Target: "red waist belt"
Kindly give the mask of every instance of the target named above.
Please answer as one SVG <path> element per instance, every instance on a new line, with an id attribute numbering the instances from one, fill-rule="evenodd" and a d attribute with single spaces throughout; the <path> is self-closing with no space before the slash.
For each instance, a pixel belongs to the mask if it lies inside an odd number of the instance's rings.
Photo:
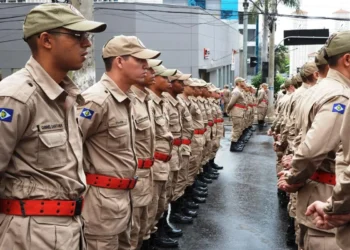
<path id="1" fill-rule="evenodd" d="M 214 122 L 212 121 L 208 121 L 208 126 L 212 127 L 214 124 Z"/>
<path id="2" fill-rule="evenodd" d="M 267 102 L 269 101 L 265 100 L 260 101 L 262 102 L 269 103 Z"/>
<path id="3" fill-rule="evenodd" d="M 82 211 L 84 202 L 83 198 L 80 198 L 76 200 L 28 200 L 6 199 L 0 199 L 0 213 L 9 215 L 28 216 L 71 216 L 80 215 Z"/>
<path id="4" fill-rule="evenodd" d="M 318 170 L 309 178 L 312 180 L 318 182 L 335 186 L 336 184 L 336 177 L 334 173 L 330 173 Z"/>
<path id="5" fill-rule="evenodd" d="M 191 140 L 189 139 L 182 139 L 182 144 L 189 145 L 191 144 Z"/>
<path id="6" fill-rule="evenodd" d="M 154 162 L 154 160 L 152 159 L 138 159 L 138 168 L 143 169 L 148 169 L 152 167 Z"/>
<path id="7" fill-rule="evenodd" d="M 178 146 L 180 146 L 182 144 L 182 140 L 179 138 L 177 138 L 173 140 L 173 145 Z"/>
<path id="8" fill-rule="evenodd" d="M 219 119 L 215 119 L 214 122 L 215 123 L 220 123 L 224 122 L 224 119 L 222 118 L 217 118 Z"/>
<path id="9" fill-rule="evenodd" d="M 235 104 L 234 107 L 243 108 L 241 109 L 245 109 L 248 108 L 244 105 L 240 104 Z"/>
<path id="10" fill-rule="evenodd" d="M 194 132 L 194 134 L 201 134 L 201 135 L 205 133 L 205 129 L 195 129 Z"/>
<path id="11" fill-rule="evenodd" d="M 249 107 L 254 107 L 254 105 L 252 104 L 248 104 Z"/>
<path id="12" fill-rule="evenodd" d="M 155 159 L 165 162 L 171 161 L 170 160 L 172 156 L 173 155 L 170 155 L 158 152 L 155 152 L 154 157 Z"/>
<path id="13" fill-rule="evenodd" d="M 127 190 L 132 189 L 134 188 L 137 182 L 137 177 L 136 177 L 132 179 L 126 179 L 109 176 L 108 176 L 97 174 L 84 173 L 86 174 L 86 180 L 88 185 L 99 187 L 113 189 L 123 189 Z"/>

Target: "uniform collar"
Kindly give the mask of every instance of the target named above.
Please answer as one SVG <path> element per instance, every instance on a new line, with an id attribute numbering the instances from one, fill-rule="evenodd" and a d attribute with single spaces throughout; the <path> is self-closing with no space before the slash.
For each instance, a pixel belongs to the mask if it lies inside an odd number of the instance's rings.
<path id="1" fill-rule="evenodd" d="M 105 86 L 116 100 L 121 103 L 122 102 L 127 99 L 129 99 L 129 98 L 117 85 L 108 75 L 104 73 L 101 78 L 100 82 Z M 129 92 L 130 91 L 131 93 L 131 90 L 127 91 Z"/>
<path id="2" fill-rule="evenodd" d="M 151 90 L 147 88 L 146 89 L 149 93 L 151 98 L 155 103 L 159 105 L 163 100 L 158 96 Z"/>
<path id="3" fill-rule="evenodd" d="M 35 59 L 31 56 L 25 67 L 34 79 L 34 80 L 40 87 L 47 96 L 52 100 L 56 99 L 63 93 L 75 97 L 79 104 L 84 104 L 84 98 L 79 94 L 81 93 L 79 89 L 68 76 L 65 76 L 61 83 L 57 84 Z"/>
<path id="4" fill-rule="evenodd" d="M 165 99 L 166 97 L 168 101 L 175 107 L 180 103 L 168 93 L 167 92 L 163 92 L 165 93 L 162 93 L 162 95 Z"/>
<path id="5" fill-rule="evenodd" d="M 147 100 L 148 93 L 146 93 L 140 89 L 134 86 L 131 86 L 131 90 L 135 93 L 137 99 L 142 102 L 145 102 L 146 98 Z"/>
<path id="6" fill-rule="evenodd" d="M 329 69 L 327 76 L 327 78 L 330 78 L 335 80 L 339 82 L 344 84 L 344 83 L 348 86 L 350 86 L 350 79 L 347 78 L 341 73 L 340 72 L 333 69 Z"/>
<path id="7" fill-rule="evenodd" d="M 187 97 L 187 98 L 182 94 L 178 95 L 178 98 L 180 98 L 184 101 L 187 106 L 189 106 L 191 104 L 190 97 Z"/>

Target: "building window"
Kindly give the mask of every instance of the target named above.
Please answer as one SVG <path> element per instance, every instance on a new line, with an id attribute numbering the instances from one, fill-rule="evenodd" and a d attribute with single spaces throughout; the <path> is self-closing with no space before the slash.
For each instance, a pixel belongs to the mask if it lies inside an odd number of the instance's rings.
<path id="1" fill-rule="evenodd" d="M 198 6 L 202 8 L 202 9 L 206 9 L 206 1 L 204 0 L 188 0 L 188 5 L 191 6 Z"/>

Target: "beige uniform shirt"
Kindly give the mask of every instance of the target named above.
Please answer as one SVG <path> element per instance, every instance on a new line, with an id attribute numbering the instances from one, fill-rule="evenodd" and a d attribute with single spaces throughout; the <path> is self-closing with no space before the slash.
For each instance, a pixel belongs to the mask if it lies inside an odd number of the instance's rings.
<path id="1" fill-rule="evenodd" d="M 285 95 L 282 97 L 278 106 L 278 114 L 271 126 L 271 130 L 280 133 L 280 125 L 284 118 L 286 108 L 288 105 L 292 94 L 291 92 L 287 92 L 286 95 Z"/>
<path id="2" fill-rule="evenodd" d="M 268 102 L 268 96 L 265 90 L 264 89 L 260 89 L 258 92 L 258 107 L 262 108 L 266 108 L 268 105 L 267 100 Z"/>
<path id="3" fill-rule="evenodd" d="M 227 107 L 227 113 L 230 113 L 232 117 L 234 117 L 243 118 L 247 108 L 247 104 L 243 94 L 243 93 L 244 92 L 237 87 L 232 91 L 232 96 L 230 101 Z M 234 105 L 239 104 L 236 106 Z"/>
<path id="4" fill-rule="evenodd" d="M 340 136 L 339 132 L 341 128 L 350 93 L 350 80 L 335 70 L 330 70 L 327 78 L 323 80 L 322 84 L 306 102 L 302 114 L 303 123 L 301 143 L 298 148 L 293 158 L 291 173 L 287 180 L 289 184 L 300 183 L 307 181 L 304 187 L 301 188 L 298 193 L 298 206 L 303 206 L 298 209 L 302 212 L 298 215 L 298 220 L 309 227 L 315 228 L 310 217 L 305 217 L 302 213 L 306 211 L 307 206 L 315 200 L 326 201 L 332 192 L 333 186 L 308 180 L 316 170 L 320 170 L 330 173 L 335 173 L 335 156 L 340 144 Z"/>
<path id="5" fill-rule="evenodd" d="M 220 106 L 220 100 L 215 100 L 214 102 L 216 110 L 217 115 L 217 119 L 223 119 L 223 115 L 222 110 Z M 220 138 L 224 136 L 224 122 L 219 122 L 221 123 L 217 123 L 217 132 L 216 136 Z"/>
<path id="6" fill-rule="evenodd" d="M 211 105 L 208 99 L 209 98 L 204 98 L 204 106 L 208 121 L 208 123 L 211 122 L 213 122 L 213 117 Z M 209 126 L 209 124 L 207 124 L 206 127 L 207 131 L 205 132 L 205 136 L 207 141 L 210 141 L 212 137 L 212 133 L 215 128 L 213 127 L 215 126 Z"/>
<path id="7" fill-rule="evenodd" d="M 208 99 L 212 113 L 212 118 L 214 123 L 213 127 L 212 128 L 212 138 L 216 138 L 217 136 L 217 123 L 214 122 L 215 121 L 216 121 L 218 117 L 217 108 L 216 110 L 216 105 L 215 101 L 217 101 L 213 98 L 208 98 Z"/>
<path id="8" fill-rule="evenodd" d="M 133 112 L 132 103 L 128 95 L 123 92 L 111 78 L 104 74 L 98 82 L 82 93 L 87 103 L 79 108 L 80 113 L 79 120 L 83 134 L 84 148 L 84 170 L 88 173 L 104 175 L 120 178 L 130 179 L 134 178 L 137 167 L 137 163 L 134 146 L 135 138 L 135 128 L 133 118 Z M 83 215 L 86 222 L 86 233 L 94 235 L 114 235 L 126 230 L 128 222 L 130 221 L 131 213 L 130 191 L 123 189 L 113 189 L 90 186 L 85 196 L 86 200 Z M 97 201 L 101 206 L 96 206 Z M 108 224 L 105 220 L 111 220 Z"/>
<path id="9" fill-rule="evenodd" d="M 225 104 L 228 104 L 230 100 L 231 97 L 231 93 L 229 89 L 224 89 L 222 93 L 223 93 L 223 99 Z"/>
<path id="10" fill-rule="evenodd" d="M 132 97 L 135 101 L 133 108 L 135 131 L 135 147 L 137 159 L 152 159 L 154 154 L 155 140 L 154 123 L 154 119 L 152 115 L 152 101 L 149 97 L 148 93 L 132 85 L 131 89 L 134 94 Z M 151 202 L 152 198 L 152 184 L 153 180 L 152 175 L 152 167 L 148 169 L 142 168 L 137 168 L 136 174 L 138 177 L 138 181 L 134 189 L 131 191 L 133 203 L 133 207 L 138 207 L 147 206 Z"/>
<path id="11" fill-rule="evenodd" d="M 192 140 L 193 136 L 193 129 L 194 131 L 192 117 L 190 111 L 192 109 L 194 109 L 190 100 L 182 94 L 181 94 L 177 96 L 177 98 L 180 104 L 183 108 L 183 111 L 181 115 L 182 123 L 182 139 L 188 139 Z M 181 154 L 184 155 L 190 155 L 191 151 L 191 149 L 190 145 L 188 145 L 182 144 L 180 150 Z"/>
<path id="12" fill-rule="evenodd" d="M 170 130 L 169 124 L 168 103 L 164 102 L 164 100 L 149 89 L 147 89 L 150 95 L 151 100 L 153 101 L 152 106 L 152 114 L 154 118 L 155 132 L 155 140 L 156 138 L 155 147 L 155 151 L 160 152 L 164 154 L 170 155 L 172 151 L 172 144 L 173 136 Z M 170 169 L 169 162 L 165 162 L 161 161 L 155 159 L 153 167 L 153 180 L 158 181 L 167 181 Z"/>
<path id="13" fill-rule="evenodd" d="M 0 141 L 0 197 L 14 199 L 48 199 L 73 200 L 79 198 L 85 190 L 86 185 L 82 162 L 82 142 L 76 118 L 76 102 L 84 103 L 79 90 L 67 76 L 61 84 L 57 84 L 32 56 L 23 69 L 4 79 L 0 83 L 0 130 L 2 137 Z"/>
<path id="14" fill-rule="evenodd" d="M 193 127 L 194 130 L 199 129 L 204 129 L 204 122 L 202 114 L 202 112 L 199 106 L 199 102 L 197 98 L 192 96 L 190 96 L 189 99 L 191 102 L 191 104 L 190 113 L 192 117 Z"/>
<path id="15" fill-rule="evenodd" d="M 164 101 L 168 101 L 169 105 L 168 106 L 170 131 L 172 134 L 174 139 L 181 139 L 182 137 L 182 120 L 181 115 L 182 117 L 183 108 L 177 99 L 173 98 L 169 93 L 162 93 L 163 97 L 162 97 Z M 170 167 L 170 171 L 176 171 L 180 170 L 181 166 L 180 161 L 180 146 L 173 145 L 172 150 L 172 157 L 170 161 L 169 162 Z"/>
<path id="16" fill-rule="evenodd" d="M 208 123 L 208 118 L 205 105 L 205 99 L 202 97 L 197 97 L 198 102 L 197 102 L 202 114 L 202 115 L 204 126 L 205 129 Z"/>

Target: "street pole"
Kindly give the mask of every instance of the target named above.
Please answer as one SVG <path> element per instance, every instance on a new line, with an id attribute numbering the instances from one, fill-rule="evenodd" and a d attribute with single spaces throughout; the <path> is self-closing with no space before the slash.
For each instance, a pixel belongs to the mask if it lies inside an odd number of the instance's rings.
<path id="1" fill-rule="evenodd" d="M 274 88 L 275 68 L 275 40 L 276 22 L 277 4 L 277 0 L 273 0 L 272 9 L 271 7 L 272 12 L 271 19 L 271 29 L 272 27 L 269 43 L 269 65 L 268 78 L 269 92 L 268 96 L 269 98 L 268 107 L 268 111 L 267 116 L 271 121 L 274 115 Z"/>
<path id="2" fill-rule="evenodd" d="M 247 52 L 248 32 L 248 11 L 249 3 L 245 0 L 243 4 L 244 10 L 243 22 L 244 26 L 243 33 L 243 69 L 243 73 L 242 77 L 246 79 L 247 77 Z"/>
<path id="3" fill-rule="evenodd" d="M 267 54 L 268 52 L 268 35 L 269 31 L 268 26 L 268 0 L 265 0 L 265 8 L 263 18 L 263 36 L 262 40 L 261 59 L 261 70 L 263 62 L 267 62 L 268 60 Z M 262 79 L 263 82 L 267 82 L 267 79 Z"/>
<path id="4" fill-rule="evenodd" d="M 80 70 L 76 71 L 74 71 L 73 76 L 72 78 L 75 83 L 82 91 L 93 85 L 96 81 L 95 63 L 94 52 L 94 45 L 93 41 L 91 41 L 92 45 L 87 51 L 88 51 L 87 59 L 85 61 L 83 66 Z M 89 20 L 93 20 L 93 0 L 71 0 L 70 2 L 74 7 L 80 11 L 85 18 Z"/>

